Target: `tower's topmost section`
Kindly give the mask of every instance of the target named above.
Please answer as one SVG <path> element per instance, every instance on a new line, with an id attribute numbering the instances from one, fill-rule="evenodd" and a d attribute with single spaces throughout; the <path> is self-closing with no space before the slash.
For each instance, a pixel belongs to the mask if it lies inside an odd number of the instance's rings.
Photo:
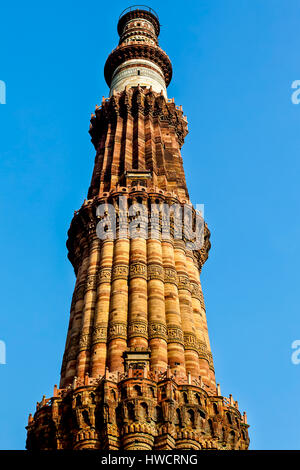
<path id="1" fill-rule="evenodd" d="M 124 27 L 130 20 L 139 19 L 143 19 L 148 22 L 152 24 L 155 30 L 156 37 L 160 32 L 160 25 L 158 16 L 156 12 L 151 8 L 144 5 L 136 5 L 129 7 L 122 12 L 119 18 L 118 27 L 118 32 L 120 37 L 124 31 Z"/>
<path id="2" fill-rule="evenodd" d="M 169 57 L 158 45 L 158 37 L 160 30 L 160 24 L 156 12 L 149 7 L 142 5 L 136 5 L 125 10 L 121 13 L 118 23 L 118 32 L 120 37 L 119 44 L 115 50 L 110 54 L 106 62 L 104 72 L 106 81 L 110 89 L 110 96 L 114 91 L 119 92 L 126 88 L 139 85 L 148 87 L 159 93 L 162 92 L 167 97 L 166 88 L 171 81 L 172 73 L 172 66 Z"/>

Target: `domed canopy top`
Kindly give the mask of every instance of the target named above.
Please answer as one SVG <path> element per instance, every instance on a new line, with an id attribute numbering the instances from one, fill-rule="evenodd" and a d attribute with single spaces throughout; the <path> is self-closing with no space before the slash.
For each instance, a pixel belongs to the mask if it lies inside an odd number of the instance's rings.
<path id="1" fill-rule="evenodd" d="M 117 30 L 118 28 L 118 33 L 121 37 L 125 24 L 131 19 L 138 18 L 142 18 L 146 19 L 152 23 L 155 29 L 156 35 L 158 36 L 160 32 L 160 25 L 158 16 L 156 12 L 151 8 L 147 6 L 143 5 L 135 5 L 130 7 L 129 7 L 122 12 L 119 18 L 118 25 Z"/>

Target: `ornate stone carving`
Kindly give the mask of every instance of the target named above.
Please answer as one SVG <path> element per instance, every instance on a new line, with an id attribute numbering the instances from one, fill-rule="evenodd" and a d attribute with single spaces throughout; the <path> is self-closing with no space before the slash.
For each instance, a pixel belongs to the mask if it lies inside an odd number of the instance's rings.
<path id="1" fill-rule="evenodd" d="M 115 265 L 114 267 L 113 265 L 112 276 L 112 281 L 113 281 L 117 279 L 128 279 L 128 275 L 129 267 L 126 265 Z"/>
<path id="2" fill-rule="evenodd" d="M 205 390 L 197 385 L 189 385 L 186 381 L 167 374 L 154 374 L 144 369 L 141 375 L 131 375 L 140 371 L 129 368 L 126 374 L 117 378 L 108 373 L 96 382 L 86 377 L 84 383 L 80 380 L 67 389 L 55 389 L 55 397 L 48 399 L 44 398 L 38 405 L 34 418 L 30 416 L 28 426 L 27 450 L 56 449 L 78 449 L 91 448 L 105 450 L 128 450 L 128 444 L 133 445 L 132 449 L 143 448 L 146 435 L 149 450 L 153 448 L 159 450 L 169 449 L 167 443 L 173 442 L 173 449 L 194 449 L 200 442 L 202 447 L 214 449 L 247 449 L 249 444 L 248 429 L 245 416 L 241 415 L 234 400 L 209 395 Z M 73 419 L 64 420 L 65 415 Z M 230 413 L 230 423 L 226 416 Z"/>
<path id="3" fill-rule="evenodd" d="M 100 343 L 106 343 L 107 339 L 107 333 L 108 325 L 105 323 L 100 323 L 93 327 L 93 344 Z"/>
<path id="4" fill-rule="evenodd" d="M 96 282 L 97 276 L 95 275 L 89 274 L 91 275 L 88 275 L 85 288 L 85 292 L 87 292 L 91 290 L 95 290 L 96 288 Z"/>
<path id="5" fill-rule="evenodd" d="M 157 264 L 149 264 L 148 267 L 147 272 L 148 276 L 148 280 L 156 279 L 164 281 L 164 270 L 162 266 Z"/>
<path id="6" fill-rule="evenodd" d="M 209 367 L 214 373 L 214 369 L 213 358 L 212 353 L 209 351 L 207 352 L 209 363 Z"/>
<path id="7" fill-rule="evenodd" d="M 144 321 L 136 320 L 132 320 L 128 325 L 128 337 L 131 338 L 138 336 L 139 337 L 143 337 L 147 339 L 148 337 L 148 326 L 146 322 Z"/>
<path id="8" fill-rule="evenodd" d="M 168 343 L 173 342 L 178 342 L 184 345 L 184 337 L 182 329 L 176 325 L 168 325 L 167 328 L 168 339 Z"/>
<path id="9" fill-rule="evenodd" d="M 125 323 L 115 322 L 111 322 L 108 327 L 108 339 L 109 341 L 116 338 L 126 339 L 127 337 L 127 324 Z"/>
<path id="10" fill-rule="evenodd" d="M 79 351 L 83 350 L 88 349 L 89 346 L 91 341 L 91 333 L 89 328 L 84 328 L 80 336 L 79 343 Z"/>
<path id="11" fill-rule="evenodd" d="M 195 334 L 191 333 L 184 333 L 184 345 L 185 349 L 190 349 L 194 350 L 198 352 L 198 341 Z"/>
<path id="12" fill-rule="evenodd" d="M 130 264 L 129 275 L 130 279 L 137 278 L 135 277 L 140 277 L 146 279 L 147 279 L 147 266 L 143 263 L 139 263 L 138 262 Z"/>
<path id="13" fill-rule="evenodd" d="M 103 283 L 105 282 L 110 283 L 111 279 L 111 276 L 112 268 L 109 268 L 105 267 L 100 269 L 98 275 L 98 281 L 99 283 Z"/>
<path id="14" fill-rule="evenodd" d="M 187 275 L 179 274 L 178 277 L 178 289 L 185 289 L 189 291 L 191 291 L 191 287 L 189 277 Z"/>
<path id="15" fill-rule="evenodd" d="M 178 282 L 177 277 L 177 273 L 175 269 L 169 267 L 164 269 L 164 281 L 170 283 L 176 284 L 176 286 Z"/>
<path id="16" fill-rule="evenodd" d="M 167 340 L 167 329 L 166 325 L 160 322 L 150 322 L 149 325 L 149 339 L 156 338 L 161 338 L 165 340 Z"/>
<path id="17" fill-rule="evenodd" d="M 199 358 L 202 359 L 204 359 L 208 361 L 207 348 L 205 343 L 199 340 L 198 339 L 197 349 Z"/>
<path id="18" fill-rule="evenodd" d="M 192 281 L 190 281 L 191 293 L 192 297 L 193 297 L 201 301 L 201 291 L 200 287 L 196 282 Z"/>

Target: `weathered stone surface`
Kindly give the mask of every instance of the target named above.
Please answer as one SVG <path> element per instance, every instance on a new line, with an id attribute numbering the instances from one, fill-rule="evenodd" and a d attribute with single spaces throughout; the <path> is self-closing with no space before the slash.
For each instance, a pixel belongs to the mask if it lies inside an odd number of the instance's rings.
<path id="1" fill-rule="evenodd" d="M 241 416 L 236 403 L 217 395 L 211 396 L 200 381 L 192 380 L 190 384 L 185 383 L 185 378 L 172 375 L 169 370 L 165 373 L 151 372 L 144 369 L 129 368 L 128 372 L 117 375 L 106 373 L 104 377 L 90 378 L 86 376 L 83 380 L 75 379 L 72 386 L 65 389 L 55 389 L 52 400 L 44 399 L 38 405 L 34 418 L 30 416 L 28 426 L 27 449 L 32 450 L 75 449 L 130 450 L 212 449 L 247 449 L 249 441 L 245 416 Z"/>

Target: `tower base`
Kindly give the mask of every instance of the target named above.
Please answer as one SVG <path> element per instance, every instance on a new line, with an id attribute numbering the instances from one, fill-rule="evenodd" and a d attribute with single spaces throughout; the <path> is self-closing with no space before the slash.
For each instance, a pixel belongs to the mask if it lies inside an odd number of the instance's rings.
<path id="1" fill-rule="evenodd" d="M 217 394 L 213 395 L 201 382 L 195 379 L 191 381 L 186 377 L 173 375 L 168 371 L 164 373 L 135 370 L 130 370 L 124 374 L 106 373 L 104 377 L 92 378 L 86 376 L 84 381 L 74 380 L 73 384 L 64 389 L 54 388 L 54 396 L 49 399 L 44 398 L 37 406 L 36 415 L 29 417 L 27 442 L 26 446 L 28 450 L 85 449 L 112 450 L 185 450 L 189 449 L 198 450 L 214 449 L 219 450 L 245 450 L 249 447 L 248 427 L 245 417 L 238 411 L 237 403 L 231 398 L 227 399 Z"/>

